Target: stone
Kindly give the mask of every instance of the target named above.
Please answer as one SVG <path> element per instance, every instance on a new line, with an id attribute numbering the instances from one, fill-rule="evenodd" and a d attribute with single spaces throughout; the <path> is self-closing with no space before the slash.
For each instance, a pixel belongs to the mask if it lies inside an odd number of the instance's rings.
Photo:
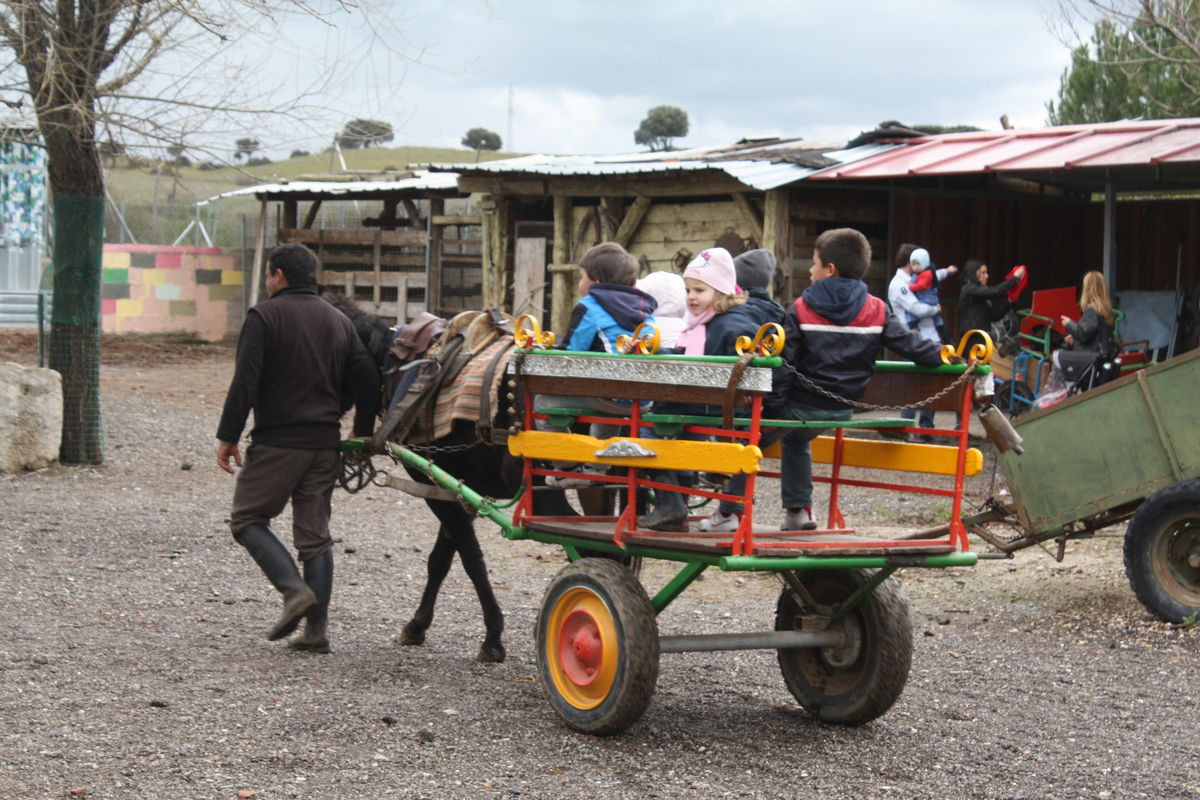
<path id="1" fill-rule="evenodd" d="M 61 376 L 54 370 L 25 366 L 10 362 L 0 365 L 0 472 L 15 473 L 24 470 L 40 469 L 58 460 L 61 441 L 63 410 Z"/>

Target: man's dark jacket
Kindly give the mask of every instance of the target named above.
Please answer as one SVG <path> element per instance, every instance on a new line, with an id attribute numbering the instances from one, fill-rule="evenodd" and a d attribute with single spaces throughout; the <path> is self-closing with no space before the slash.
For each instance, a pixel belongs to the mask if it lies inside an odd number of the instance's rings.
<path id="1" fill-rule="evenodd" d="M 378 370 L 345 315 L 320 298 L 312 287 L 287 287 L 249 310 L 238 340 L 235 374 L 227 395 L 217 435 L 221 442 L 236 443 L 240 439 L 249 411 L 254 409 L 254 427 L 250 434 L 255 443 L 302 449 L 335 448 L 340 439 L 340 417 L 353 404 L 355 408 L 354 433 L 358 436 L 371 435 L 379 401 L 380 381 Z"/>

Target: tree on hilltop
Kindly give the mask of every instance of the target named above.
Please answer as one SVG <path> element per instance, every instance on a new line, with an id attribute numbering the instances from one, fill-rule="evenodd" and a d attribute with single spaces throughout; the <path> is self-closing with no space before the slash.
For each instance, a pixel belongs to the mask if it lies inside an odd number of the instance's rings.
<path id="1" fill-rule="evenodd" d="M 497 151 L 501 149 L 502 143 L 501 137 L 496 133 L 481 127 L 476 127 L 467 131 L 461 141 L 463 146 L 476 151 Z"/>
<path id="2" fill-rule="evenodd" d="M 261 143 L 256 138 L 238 138 L 235 143 L 234 160 L 244 159 L 248 160 L 253 153 L 261 149 Z"/>
<path id="3" fill-rule="evenodd" d="M 688 114 L 682 109 L 674 106 L 660 105 L 649 110 L 634 134 L 635 144 L 648 146 L 651 152 L 673 150 L 673 139 L 687 135 L 689 128 Z"/>

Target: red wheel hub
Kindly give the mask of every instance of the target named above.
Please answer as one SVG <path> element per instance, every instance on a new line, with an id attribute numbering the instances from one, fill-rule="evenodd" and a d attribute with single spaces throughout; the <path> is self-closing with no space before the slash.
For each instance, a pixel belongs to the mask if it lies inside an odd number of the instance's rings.
<path id="1" fill-rule="evenodd" d="M 600 668 L 603 658 L 603 645 L 598 624 L 591 614 L 582 610 L 575 610 L 570 613 L 564 621 L 560 632 L 558 649 L 563 671 L 568 679 L 577 686 L 587 686 L 594 680 Z"/>

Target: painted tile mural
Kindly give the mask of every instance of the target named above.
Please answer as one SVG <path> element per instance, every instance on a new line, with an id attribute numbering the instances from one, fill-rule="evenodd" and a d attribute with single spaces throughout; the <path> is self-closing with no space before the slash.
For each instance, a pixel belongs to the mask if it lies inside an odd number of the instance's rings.
<path id="1" fill-rule="evenodd" d="M 104 246 L 101 294 L 103 329 L 104 333 L 189 333 L 207 341 L 216 341 L 236 334 L 242 321 L 243 274 L 233 255 L 224 254 L 219 248 L 201 247 L 113 244 Z"/>

